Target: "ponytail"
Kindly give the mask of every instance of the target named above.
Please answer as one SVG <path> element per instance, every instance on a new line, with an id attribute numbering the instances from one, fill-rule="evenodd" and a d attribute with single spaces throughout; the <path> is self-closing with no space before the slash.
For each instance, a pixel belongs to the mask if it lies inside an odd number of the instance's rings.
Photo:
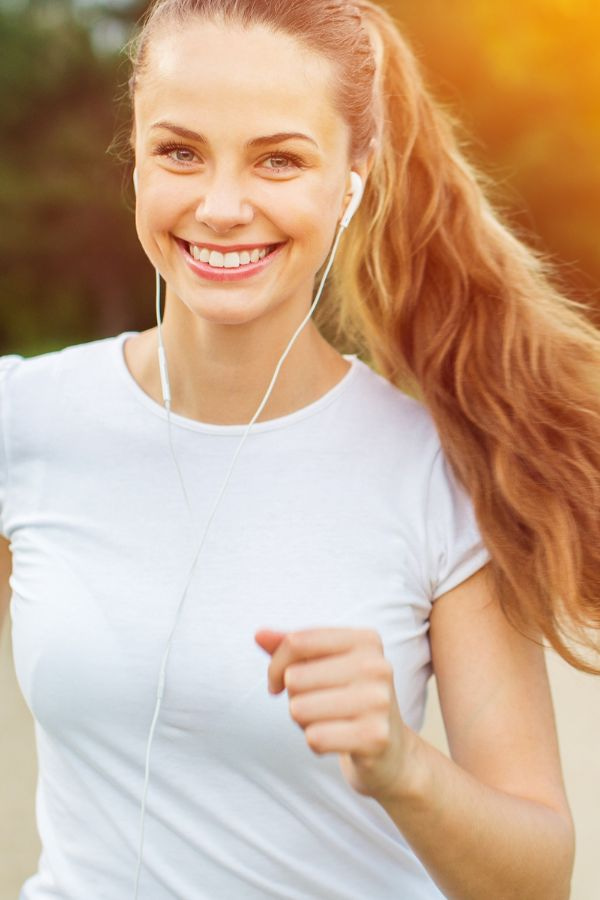
<path id="1" fill-rule="evenodd" d="M 600 334 L 585 315 L 585 306 L 565 297 L 552 285 L 550 267 L 511 232 L 486 197 L 491 187 L 463 156 L 452 117 L 433 101 L 425 88 L 415 60 L 388 14 L 367 0 L 359 3 L 378 60 L 375 103 L 380 123 L 377 154 L 360 211 L 341 248 L 334 271 L 335 304 L 327 304 L 327 327 L 335 327 L 335 341 L 354 343 L 383 376 L 428 406 L 452 469 L 472 499 L 482 537 L 491 555 L 491 581 L 497 602 L 513 625 L 535 640 L 541 636 L 573 667 L 600 675 L 600 666 L 587 657 L 589 648 L 597 654 L 600 619 Z"/>

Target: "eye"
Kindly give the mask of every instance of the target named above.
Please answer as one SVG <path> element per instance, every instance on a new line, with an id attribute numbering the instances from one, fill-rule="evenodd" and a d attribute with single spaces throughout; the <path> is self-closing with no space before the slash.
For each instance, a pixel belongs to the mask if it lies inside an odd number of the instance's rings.
<path id="1" fill-rule="evenodd" d="M 154 151 L 155 155 L 165 157 L 177 164 L 184 166 L 189 165 L 197 161 L 197 157 L 194 150 L 183 144 L 175 142 L 168 142 L 158 144 Z M 303 167 L 303 162 L 301 158 L 293 154 L 287 153 L 275 152 L 266 157 L 263 161 L 268 171 L 278 174 L 283 172 L 292 171 Z"/>
<path id="2" fill-rule="evenodd" d="M 195 161 L 195 152 L 190 148 L 182 144 L 170 142 L 172 143 L 164 143 L 160 144 L 156 147 L 155 154 L 159 156 L 165 156 L 175 163 L 187 164 Z"/>
<path id="3" fill-rule="evenodd" d="M 267 169 L 273 172 L 277 173 L 282 171 L 291 170 L 302 167 L 302 160 L 298 157 L 292 154 L 277 153 L 272 154 L 263 161 L 266 163 L 273 163 L 273 165 L 267 165 Z"/>

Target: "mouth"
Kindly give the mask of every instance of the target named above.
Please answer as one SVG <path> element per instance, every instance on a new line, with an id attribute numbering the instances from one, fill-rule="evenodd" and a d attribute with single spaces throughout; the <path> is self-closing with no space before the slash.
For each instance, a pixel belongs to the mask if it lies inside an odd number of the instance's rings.
<path id="1" fill-rule="evenodd" d="M 218 248 L 214 245 L 202 245 L 189 242 L 185 242 L 186 249 L 190 256 L 196 260 L 207 264 L 212 268 L 236 269 L 240 267 L 257 263 L 276 250 L 281 244 L 251 246 L 226 248 Z"/>
<path id="2" fill-rule="evenodd" d="M 217 249 L 215 245 L 205 245 L 189 242 L 179 238 L 175 238 L 187 264 L 195 273 L 209 280 L 216 281 L 233 281 L 245 278 L 264 270 L 287 243 L 287 241 L 268 245 L 238 245 L 229 249 L 223 246 Z"/>

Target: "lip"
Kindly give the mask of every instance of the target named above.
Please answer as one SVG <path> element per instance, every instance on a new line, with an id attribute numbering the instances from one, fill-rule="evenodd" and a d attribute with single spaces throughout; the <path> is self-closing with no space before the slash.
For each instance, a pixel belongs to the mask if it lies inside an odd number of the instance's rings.
<path id="1" fill-rule="evenodd" d="M 192 241 L 187 243 L 193 244 L 200 247 L 224 253 L 231 252 L 235 252 L 250 251 L 254 249 L 266 249 L 274 246 L 281 242 L 259 243 L 240 245 L 229 245 L 223 246 L 204 242 Z"/>
<path id="2" fill-rule="evenodd" d="M 275 250 L 256 263 L 250 263 L 237 269 L 220 269 L 211 267 L 208 263 L 203 263 L 193 258 L 188 251 L 186 242 L 178 238 L 174 238 L 187 266 L 199 277 L 206 280 L 216 282 L 231 282 L 244 280 L 260 273 L 266 269 L 281 252 L 288 242 L 283 242 L 277 245 Z M 233 246 L 224 251 L 222 248 L 213 247 L 221 252 L 234 252 Z M 250 245 L 252 249 L 259 249 L 261 245 Z M 211 250 L 211 244 L 201 245 Z M 268 244 L 263 247 L 272 247 L 274 244 Z"/>

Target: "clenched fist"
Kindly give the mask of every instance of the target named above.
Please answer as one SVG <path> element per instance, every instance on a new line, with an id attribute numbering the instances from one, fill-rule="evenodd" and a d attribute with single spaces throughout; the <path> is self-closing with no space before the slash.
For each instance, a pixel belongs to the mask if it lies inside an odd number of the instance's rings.
<path id="1" fill-rule="evenodd" d="M 269 691 L 275 695 L 287 688 L 291 716 L 304 731 L 307 744 L 316 754 L 339 753 L 342 773 L 353 789 L 359 793 L 380 800 L 392 795 L 410 767 L 410 748 L 414 735 L 401 719 L 395 692 L 392 667 L 384 655 L 381 638 L 376 631 L 346 628 L 323 628 L 284 633 L 263 629 L 256 632 L 255 641 L 272 657 L 268 669 Z"/>

